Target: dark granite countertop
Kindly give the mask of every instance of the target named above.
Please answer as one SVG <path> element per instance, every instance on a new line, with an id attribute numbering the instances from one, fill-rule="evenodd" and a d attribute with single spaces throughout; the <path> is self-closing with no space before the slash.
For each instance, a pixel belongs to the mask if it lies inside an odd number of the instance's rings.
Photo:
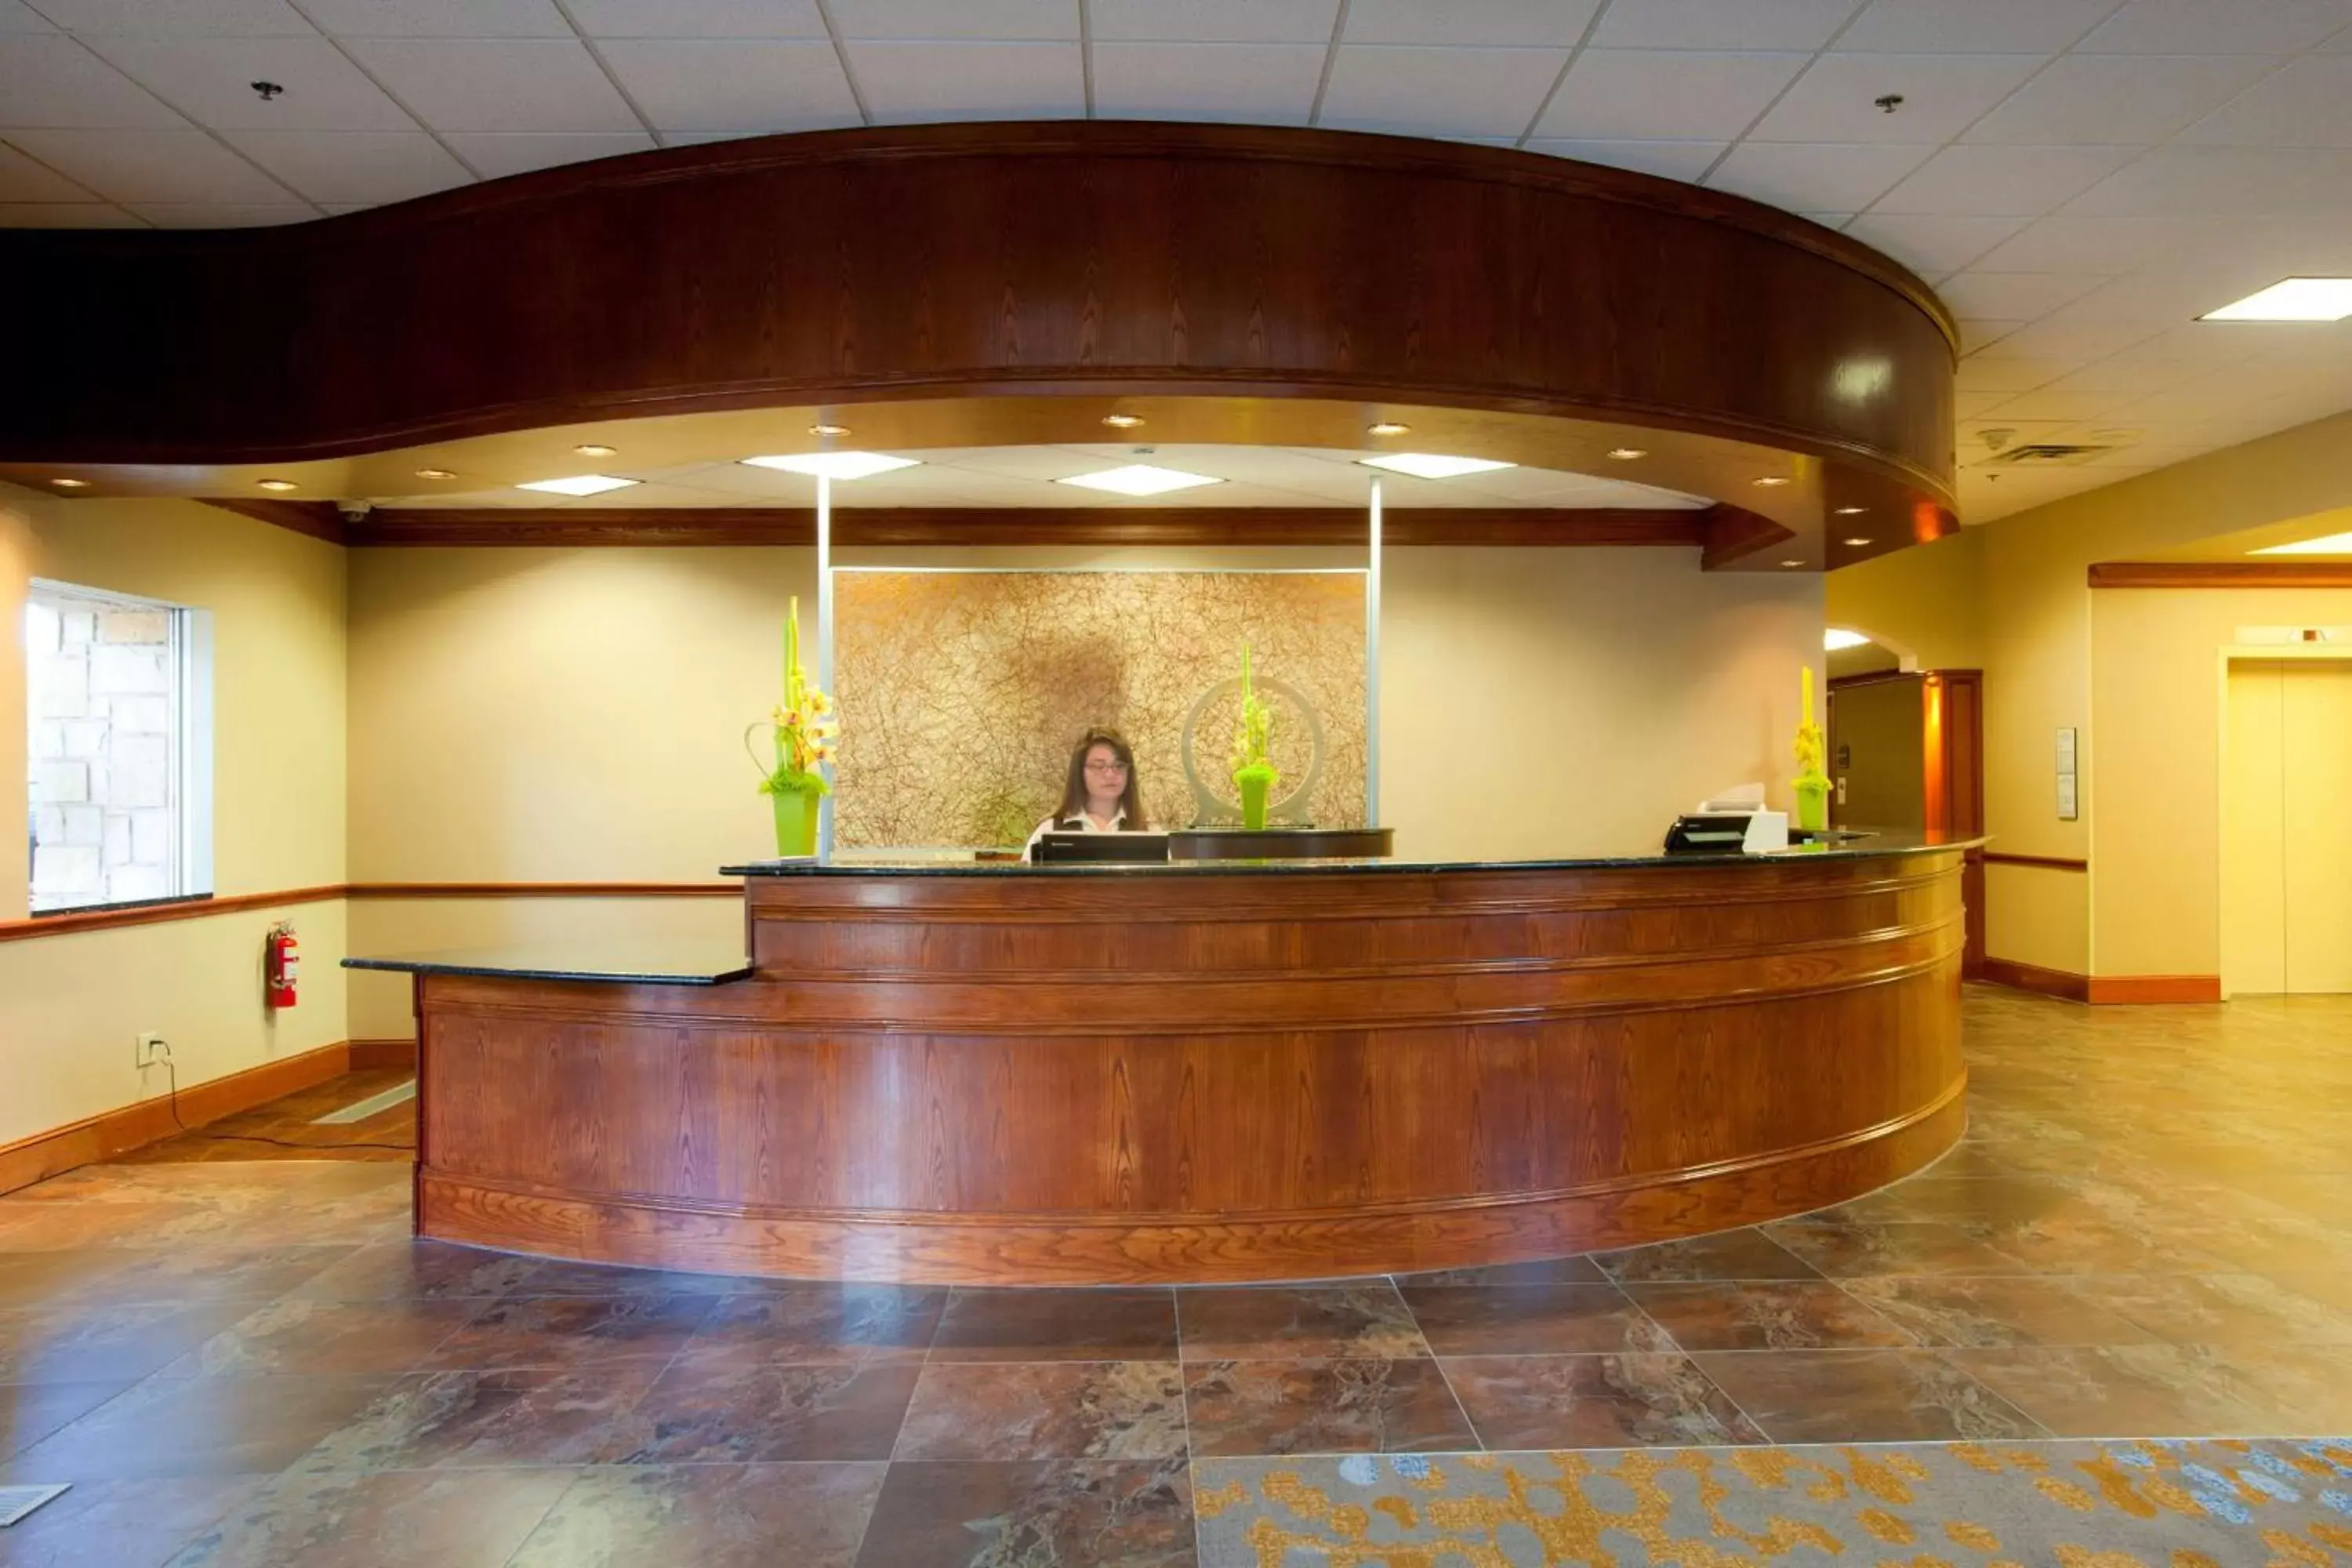
<path id="1" fill-rule="evenodd" d="M 751 877 L 974 876 L 1171 876 L 1327 873 L 1412 874 L 1752 865 L 1792 859 L 1847 859 L 1935 852 L 1979 846 L 1985 839 L 1907 830 L 1857 832 L 1832 841 L 1756 855 L 1704 853 L 1488 861 L 1419 861 L 1382 858 L 1285 858 L 1155 862 L 1071 862 L 1039 864 L 953 859 L 848 859 L 822 865 L 814 858 L 767 860 L 725 867 L 721 875 Z"/>
<path id="2" fill-rule="evenodd" d="M 719 947 L 650 943 L 620 948 L 584 942 L 543 942 L 381 956 L 353 956 L 342 961 L 345 968 L 412 973 L 601 983 L 711 986 L 746 978 L 753 972 L 750 960 Z"/>

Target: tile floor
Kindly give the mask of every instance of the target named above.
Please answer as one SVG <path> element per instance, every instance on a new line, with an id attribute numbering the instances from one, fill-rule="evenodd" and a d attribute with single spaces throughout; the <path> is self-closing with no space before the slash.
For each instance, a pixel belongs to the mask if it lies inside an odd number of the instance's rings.
<path id="1" fill-rule="evenodd" d="M 2281 1436 L 2352 1432 L 2352 998 L 2247 1000 L 2221 1007 L 2084 1009 L 2007 992 L 1972 989 L 1967 1003 L 1973 1076 L 1969 1140 L 1927 1173 L 1829 1212 L 1663 1247 L 1496 1268 L 1288 1288 L 1050 1291 L 898 1289 L 620 1271 L 409 1242 L 407 1169 L 397 1163 L 241 1160 L 217 1136 L 182 1142 L 192 1161 L 95 1166 L 0 1199 L 0 1482 L 75 1481 L 64 1499 L 0 1537 L 0 1567 L 613 1568 L 639 1563 L 866 1567 L 1194 1564 L 1190 1459 L 1318 1453 L 2158 1436 Z M 386 1086 L 362 1075 L 252 1119 L 282 1129 Z"/>

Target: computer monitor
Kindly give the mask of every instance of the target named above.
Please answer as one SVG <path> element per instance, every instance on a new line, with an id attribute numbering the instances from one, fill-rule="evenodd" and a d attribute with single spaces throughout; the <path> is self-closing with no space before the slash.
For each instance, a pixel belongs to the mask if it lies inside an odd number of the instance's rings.
<path id="1" fill-rule="evenodd" d="M 1038 841 L 1036 858 L 1039 862 L 1165 862 L 1169 858 L 1167 835 L 1153 833 L 1113 833 L 1056 832 L 1045 834 Z"/>

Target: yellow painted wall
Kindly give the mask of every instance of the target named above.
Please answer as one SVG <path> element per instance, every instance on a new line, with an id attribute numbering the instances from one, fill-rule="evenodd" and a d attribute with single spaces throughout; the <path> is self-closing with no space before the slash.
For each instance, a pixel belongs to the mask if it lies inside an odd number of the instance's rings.
<path id="1" fill-rule="evenodd" d="M 12 574 L 0 543 L 0 622 L 11 629 L 0 670 L 0 818 L 22 822 L 26 797 L 18 638 L 25 574 L 155 597 L 215 612 L 215 891 L 226 895 L 345 882 L 344 552 L 336 547 L 186 501 L 60 501 L 18 491 L 0 497 L 26 548 L 22 574 Z M 0 1100 L 0 1144 L 163 1092 L 165 1075 L 131 1068 L 133 1036 L 152 1029 L 170 1039 L 181 1088 L 348 1038 L 345 987 L 336 965 L 347 949 L 341 900 L 289 910 L 304 938 L 305 989 L 300 1005 L 274 1021 L 260 1005 L 259 949 L 268 910 L 0 944 L 0 1067 L 11 1091 Z M 6 919 L 25 909 L 21 837 L 0 868 Z"/>
<path id="2" fill-rule="evenodd" d="M 29 870 L 26 837 L 13 828 L 23 820 L 28 785 L 26 676 L 22 617 L 32 554 L 30 519 L 10 487 L 0 486 L 0 820 L 12 826 L 0 835 L 0 921 L 11 920 L 28 909 Z"/>
<path id="3" fill-rule="evenodd" d="M 2092 942 L 2099 973 L 2213 975 L 2221 973 L 2222 653 L 2247 626 L 2352 626 L 2352 590 L 2176 590 L 2108 589 L 2091 593 L 2093 712 L 2097 724 L 2098 806 L 2092 837 Z"/>
<path id="4" fill-rule="evenodd" d="M 1982 578 L 1988 530 L 1969 529 L 1927 545 L 1911 548 L 1833 572 L 1824 578 L 1827 625 L 1863 632 L 1913 661 L 1907 668 L 1920 669 L 1983 668 L 1985 608 Z"/>
<path id="5" fill-rule="evenodd" d="M 1832 696 L 1828 733 L 1830 774 L 1839 792 L 1832 799 L 1832 821 L 1841 826 L 1926 828 L 1925 718 L 1923 681 L 1913 679 L 1873 682 L 1842 688 Z"/>

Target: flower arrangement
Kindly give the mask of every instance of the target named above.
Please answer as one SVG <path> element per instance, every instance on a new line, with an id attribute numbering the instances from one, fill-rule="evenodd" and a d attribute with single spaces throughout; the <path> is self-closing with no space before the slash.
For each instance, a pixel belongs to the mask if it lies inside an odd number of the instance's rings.
<path id="1" fill-rule="evenodd" d="M 759 792 L 772 797 L 780 855 L 813 854 L 818 802 L 831 788 L 820 769 L 833 758 L 837 724 L 832 699 L 811 680 L 801 660 L 797 597 L 791 599 L 784 628 L 783 700 L 767 721 L 772 735 L 772 765 L 765 768 Z"/>
<path id="2" fill-rule="evenodd" d="M 1269 757 L 1273 719 L 1272 710 L 1255 691 L 1250 650 L 1246 641 L 1242 645 L 1241 710 L 1231 762 L 1234 781 L 1240 793 L 1244 827 L 1255 830 L 1265 827 L 1267 800 L 1280 775 Z"/>
<path id="3" fill-rule="evenodd" d="M 1827 827 L 1827 798 L 1832 784 L 1825 772 L 1826 750 L 1824 734 L 1814 716 L 1812 668 L 1809 664 L 1801 668 L 1801 716 L 1792 749 L 1799 772 L 1793 783 L 1798 804 L 1798 827 L 1817 830 Z"/>

